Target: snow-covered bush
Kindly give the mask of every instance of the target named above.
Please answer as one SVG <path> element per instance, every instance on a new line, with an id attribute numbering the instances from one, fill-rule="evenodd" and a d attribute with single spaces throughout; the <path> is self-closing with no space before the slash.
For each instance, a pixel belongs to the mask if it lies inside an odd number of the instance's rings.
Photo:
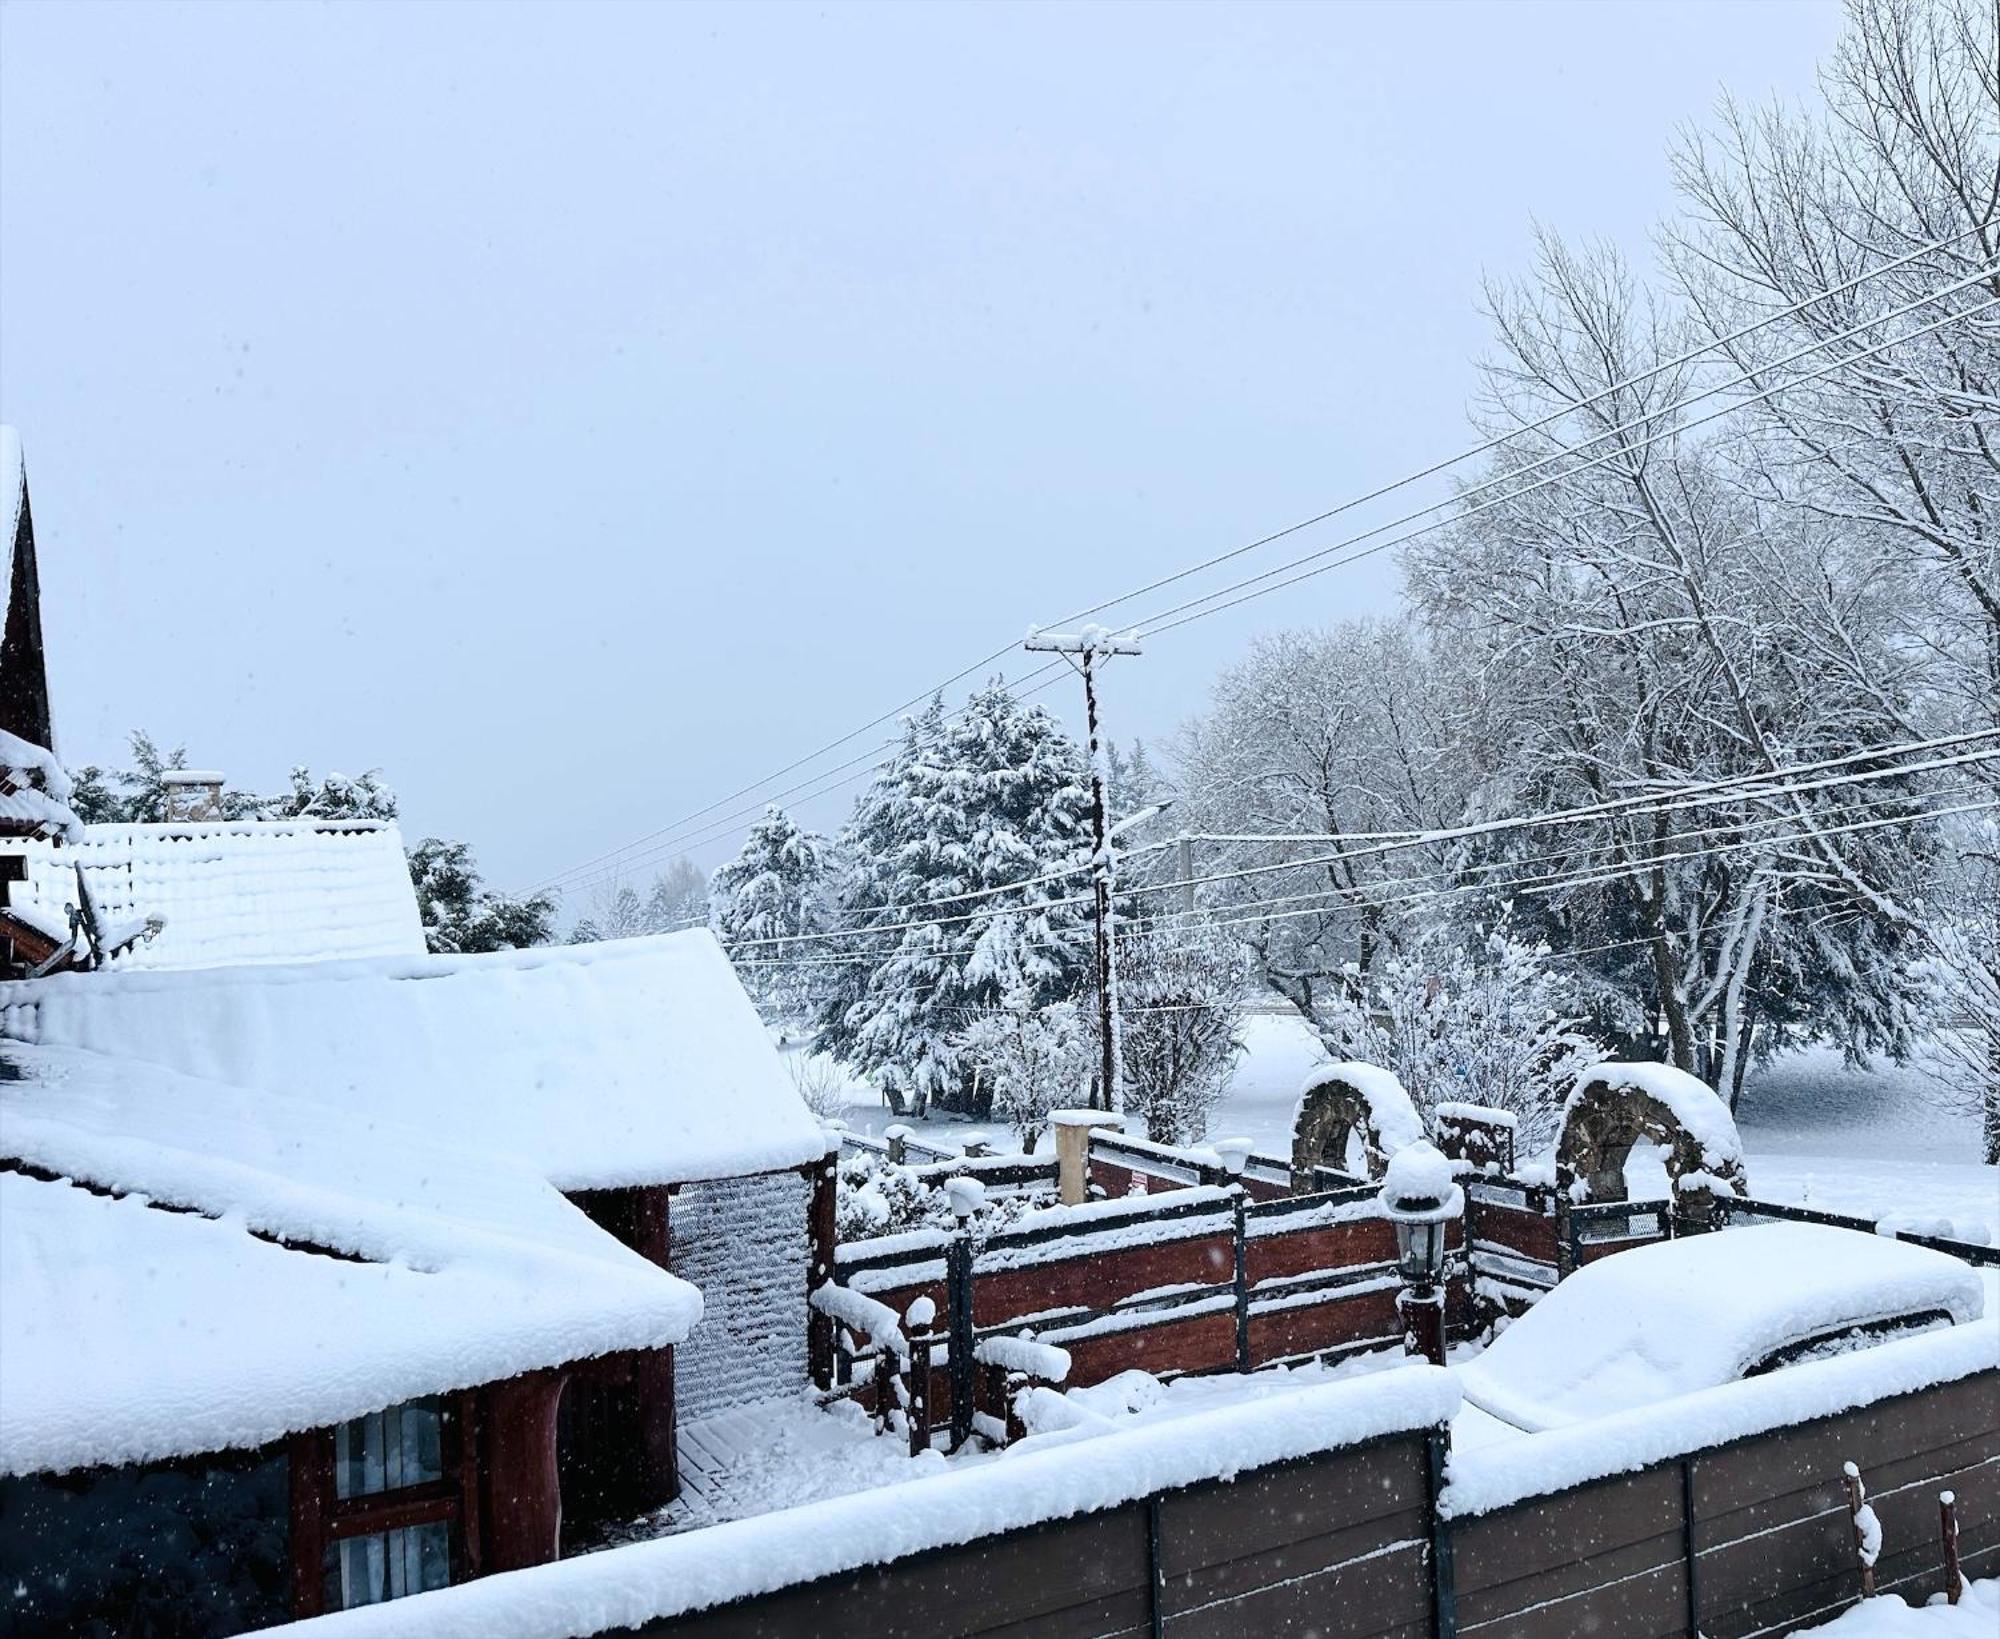
<path id="1" fill-rule="evenodd" d="M 1015 988 L 999 1008 L 977 1015 L 955 1038 L 956 1049 L 974 1066 L 991 1099 L 993 1115 L 1007 1122 L 1019 1136 L 1023 1152 L 1031 1154 L 1052 1110 L 1084 1101 L 1095 1056 L 1095 1038 L 1074 1002 L 1061 1002 L 1035 1009 L 1030 990 Z"/>
<path id="2" fill-rule="evenodd" d="M 1251 980 L 1252 966 L 1248 948 L 1226 933 L 1204 927 L 1153 927 L 1120 939 L 1118 988 L 1126 1112 L 1143 1120 L 1147 1137 L 1160 1143 L 1189 1144 L 1204 1138 L 1210 1116 L 1243 1048 L 1238 1032 L 1244 990 Z"/>
<path id="3" fill-rule="evenodd" d="M 844 1155 L 837 1166 L 836 1235 L 842 1244 L 922 1228 L 951 1230 L 957 1223 L 943 1182 L 930 1182 L 909 1166 L 896 1164 L 874 1153 Z M 988 1232 L 1006 1226 L 1030 1210 L 1057 1203 L 1053 1190 L 1045 1193 L 1000 1196 L 987 1192 L 970 1218 L 975 1232 Z"/>
<path id="4" fill-rule="evenodd" d="M 1458 1101 L 1509 1110 L 1519 1118 L 1520 1150 L 1524 1158 L 1553 1140 L 1564 1100 L 1582 1073 L 1607 1055 L 1579 1029 L 1582 1012 L 1579 986 L 1549 966 L 1549 952 L 1500 930 L 1469 942 L 1434 935 L 1408 954 L 1388 961 L 1375 981 L 1357 984 L 1356 995 L 1326 1010 L 1321 1032 L 1338 1058 L 1363 1060 L 1393 1070 L 1427 1120 L 1439 1102 Z"/>
<path id="5" fill-rule="evenodd" d="M 801 1050 L 785 1055 L 786 1069 L 794 1087 L 808 1110 L 823 1122 L 840 1116 L 846 1107 L 849 1082 L 836 1062 L 823 1055 Z"/>

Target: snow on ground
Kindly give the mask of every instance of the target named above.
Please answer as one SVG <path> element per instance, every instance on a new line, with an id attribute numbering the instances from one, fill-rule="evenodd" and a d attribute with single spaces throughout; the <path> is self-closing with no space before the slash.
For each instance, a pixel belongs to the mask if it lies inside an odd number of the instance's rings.
<path id="1" fill-rule="evenodd" d="M 1989 1639 L 2000 1630 L 2000 1579 L 1972 1582 L 1956 1607 L 1944 1603 L 1942 1594 L 1933 1595 L 1924 1606 L 1914 1606 L 1894 1594 L 1867 1599 L 1827 1625 L 1793 1631 L 1831 1639 Z"/>
<path id="2" fill-rule="evenodd" d="M 945 1471 L 946 1458 L 934 1451 L 912 1458 L 903 1439 L 877 1436 L 871 1418 L 850 1402 L 822 1410 L 809 1392 L 794 1397 L 758 1402 L 685 1423 L 677 1431 L 684 1488 L 681 1496 L 658 1513 L 622 1528 L 601 1546 L 646 1539 L 766 1513 Z"/>

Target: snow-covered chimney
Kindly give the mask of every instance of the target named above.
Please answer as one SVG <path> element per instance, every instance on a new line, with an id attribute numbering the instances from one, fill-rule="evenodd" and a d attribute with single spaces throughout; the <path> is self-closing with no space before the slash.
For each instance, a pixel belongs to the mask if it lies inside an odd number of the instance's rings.
<path id="1" fill-rule="evenodd" d="M 211 820 L 222 817 L 222 794 L 224 775 L 219 771 L 175 769 L 164 771 L 161 776 L 165 801 L 165 819 L 170 822 Z"/>

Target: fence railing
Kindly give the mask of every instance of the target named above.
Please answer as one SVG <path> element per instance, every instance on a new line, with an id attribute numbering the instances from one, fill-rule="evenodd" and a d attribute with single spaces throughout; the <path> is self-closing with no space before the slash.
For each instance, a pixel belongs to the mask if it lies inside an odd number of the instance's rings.
<path id="1" fill-rule="evenodd" d="M 1110 1197 L 1132 1193 L 1159 1193 L 1196 1184 L 1241 1184 L 1253 1201 L 1274 1199 L 1292 1194 L 1292 1170 L 1289 1158 L 1252 1151 L 1240 1175 L 1230 1175 L 1213 1150 L 1165 1145 L 1131 1135 L 1094 1131 L 1090 1134 L 1088 1169 L 1090 1183 Z M 1315 1191 L 1359 1187 L 1366 1180 L 1337 1168 L 1322 1166 L 1312 1169 Z"/>
<path id="2" fill-rule="evenodd" d="M 1167 1377 L 1332 1358 L 1401 1341 L 1394 1235 L 1370 1186 L 1257 1201 L 1241 1186 L 1193 1185 L 1159 1196 L 1124 1197 L 1056 1211 L 1022 1225 L 988 1234 L 929 1230 L 845 1245 L 837 1253 L 835 1280 L 900 1315 L 914 1306 L 943 1318 L 941 1335 L 926 1349 L 912 1349 L 912 1370 L 929 1373 L 919 1396 L 934 1431 L 947 1430 L 955 1447 L 985 1418 L 1005 1421 L 1010 1409 L 968 1365 L 989 1338 L 1025 1338 L 1065 1351 L 1069 1386 L 1087 1386 L 1134 1367 Z M 837 1350 L 830 1390 L 841 1389 L 875 1405 L 881 1368 L 878 1344 L 865 1342 Z M 1447 1319 L 1462 1334 L 1472 1316 L 1464 1241 L 1455 1236 L 1448 1251 Z"/>

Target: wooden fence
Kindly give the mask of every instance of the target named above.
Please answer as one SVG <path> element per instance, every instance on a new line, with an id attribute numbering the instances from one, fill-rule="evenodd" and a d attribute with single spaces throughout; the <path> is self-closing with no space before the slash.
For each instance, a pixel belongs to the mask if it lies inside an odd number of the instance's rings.
<path id="1" fill-rule="evenodd" d="M 1135 1367 L 1162 1376 L 1255 1368 L 1390 1346 L 1401 1340 L 1394 1235 L 1368 1186 L 1256 1202 L 1244 1189 L 1184 1185 L 1169 1194 L 1120 1198 L 1064 1211 L 1052 1221 L 983 1236 L 927 1231 L 841 1246 L 834 1280 L 902 1315 L 936 1316 L 940 1335 L 913 1338 L 912 1368 L 925 1375 L 910 1399 L 957 1444 L 979 1416 L 1007 1416 L 971 1365 L 986 1338 L 1029 1335 L 1070 1355 L 1068 1386 L 1088 1386 Z M 837 1343 L 829 1387 L 849 1385 L 865 1403 L 879 1410 L 880 1342 L 848 1328 Z M 1462 1241 L 1453 1240 L 1448 1315 L 1461 1329 L 1471 1321 Z"/>
<path id="2" fill-rule="evenodd" d="M 1558 1639 L 1575 1634 L 1652 1636 L 1698 1632 L 1710 1639 L 1752 1639 L 1824 1620 L 1854 1601 L 1859 1587 L 1853 1528 L 1843 1489 L 1843 1465 L 1860 1468 L 1886 1543 L 1875 1573 L 1879 1590 L 1923 1597 L 1940 1589 L 1938 1493 L 1955 1491 L 1962 1519 L 1961 1554 L 1966 1576 L 1992 1575 L 2000 1565 L 2000 1373 L 1987 1372 L 1829 1417 L 1690 1452 L 1653 1466 L 1441 1523 L 1440 1547 L 1447 1562 L 1440 1635 L 1506 1634 L 1511 1639 Z"/>
<path id="3" fill-rule="evenodd" d="M 1885 1533 L 1877 1586 L 1921 1600 L 1941 1588 L 1936 1497 L 1947 1488 L 1958 1495 L 1964 1574 L 1979 1577 L 2000 1571 L 2000 1372 L 1987 1370 L 1854 1409 L 1684 1451 L 1636 1471 L 1521 1497 L 1486 1511 L 1453 1510 L 1444 1430 L 1410 1431 L 1129 1503 L 856 1571 L 628 1631 L 706 1639 L 776 1639 L 806 1631 L 828 1639 L 898 1634 L 950 1639 L 978 1634 L 1207 1639 L 1257 1632 L 1380 1639 L 1571 1639 L 1639 1639 L 1699 1633 L 1710 1639 L 1758 1639 L 1829 1618 L 1858 1598 L 1859 1574 L 1841 1474 L 1849 1461 L 1861 1468 Z"/>
<path id="4" fill-rule="evenodd" d="M 1406 1432 L 1152 1495 L 1141 1500 L 929 1552 L 717 1609 L 624 1631 L 698 1639 L 881 1639 L 886 1636 L 1034 1635 L 1054 1639 L 1144 1639 L 1170 1632 L 1180 1639 L 1238 1639 L 1243 1633 L 1314 1634 L 1323 1639 L 1429 1639 L 1435 1621 L 1430 1520 L 1441 1466 L 1441 1436 L 1433 1430 Z"/>

